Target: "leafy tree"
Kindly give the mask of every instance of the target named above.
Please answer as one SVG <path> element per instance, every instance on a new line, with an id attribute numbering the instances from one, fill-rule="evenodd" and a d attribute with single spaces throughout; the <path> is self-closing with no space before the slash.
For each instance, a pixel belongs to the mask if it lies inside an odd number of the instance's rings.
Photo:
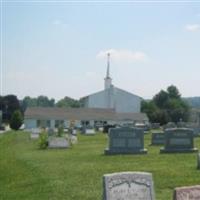
<path id="1" fill-rule="evenodd" d="M 23 118 L 21 112 L 18 110 L 17 110 L 13 112 L 10 122 L 10 127 L 14 130 L 18 130 L 22 124 L 23 122 Z"/>
<path id="2" fill-rule="evenodd" d="M 20 109 L 20 104 L 18 98 L 14 95 L 8 95 L 4 96 L 0 96 L 0 109 L 2 110 L 3 114 L 3 121 L 5 122 L 9 122 L 14 111 L 16 110 L 20 110 L 21 108 Z"/>
<path id="3" fill-rule="evenodd" d="M 36 98 L 32 98 L 28 96 L 25 97 L 22 102 L 23 110 L 26 110 L 27 107 L 54 107 L 55 105 L 55 100 L 52 98 L 50 99 L 46 96 L 41 95 Z"/>
<path id="4" fill-rule="evenodd" d="M 167 90 L 169 97 L 170 98 L 180 99 L 181 96 L 177 88 L 175 87 L 177 86 L 172 85 L 168 87 Z"/>
<path id="5" fill-rule="evenodd" d="M 56 105 L 58 107 L 66 107 L 64 108 L 72 107 L 76 108 L 80 107 L 80 102 L 79 101 L 72 98 L 65 96 L 67 97 L 65 97 L 57 102 Z"/>
<path id="6" fill-rule="evenodd" d="M 169 98 L 169 94 L 163 90 L 162 90 L 157 94 L 153 97 L 153 99 L 154 103 L 160 108 L 165 108 L 167 102 Z"/>
<path id="7" fill-rule="evenodd" d="M 48 97 L 44 96 L 40 95 L 42 96 L 38 96 L 37 101 L 37 106 L 44 107 L 53 107 L 55 103 L 55 100 L 53 99 L 48 99 Z"/>
<path id="8" fill-rule="evenodd" d="M 181 100 L 181 95 L 178 90 L 175 86 L 172 85 L 167 88 L 167 91 L 162 90 L 157 94 L 153 97 L 153 100 L 147 102 L 142 102 L 141 106 L 141 110 L 146 113 L 149 118 L 150 122 L 159 122 L 160 124 L 164 124 L 170 121 L 174 122 L 178 122 L 182 119 L 183 121 L 187 121 L 189 117 L 189 106 L 182 98 Z"/>

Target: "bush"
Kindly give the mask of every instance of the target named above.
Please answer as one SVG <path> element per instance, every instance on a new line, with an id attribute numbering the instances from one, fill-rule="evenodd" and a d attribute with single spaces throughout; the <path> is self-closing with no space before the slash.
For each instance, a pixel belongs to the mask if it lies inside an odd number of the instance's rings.
<path id="1" fill-rule="evenodd" d="M 39 136 L 39 141 L 38 145 L 39 143 L 39 148 L 42 149 L 46 149 L 48 145 L 48 136 L 46 132 L 41 132 Z"/>
<path id="2" fill-rule="evenodd" d="M 21 112 L 18 110 L 14 111 L 14 112 L 11 117 L 10 124 L 11 129 L 16 130 L 18 130 L 22 124 L 23 120 L 23 118 Z"/>

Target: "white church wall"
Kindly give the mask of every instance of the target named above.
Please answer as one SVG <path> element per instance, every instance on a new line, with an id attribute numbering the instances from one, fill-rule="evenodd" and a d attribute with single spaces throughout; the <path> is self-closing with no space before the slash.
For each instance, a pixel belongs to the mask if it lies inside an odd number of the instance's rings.
<path id="1" fill-rule="evenodd" d="M 97 93 L 93 94 L 89 96 L 88 105 L 88 107 L 93 108 L 112 108 L 112 104 L 113 100 L 110 99 L 112 95 L 110 94 L 110 90 L 108 89 L 109 90 L 104 90 Z"/>
<path id="2" fill-rule="evenodd" d="M 115 89 L 115 106 L 116 112 L 134 112 L 139 113 L 140 111 L 141 98 L 137 96 L 120 89 L 116 88 Z"/>
<path id="3" fill-rule="evenodd" d="M 37 120 L 35 119 L 26 119 L 24 120 L 25 128 L 26 129 L 38 128 L 37 127 Z"/>

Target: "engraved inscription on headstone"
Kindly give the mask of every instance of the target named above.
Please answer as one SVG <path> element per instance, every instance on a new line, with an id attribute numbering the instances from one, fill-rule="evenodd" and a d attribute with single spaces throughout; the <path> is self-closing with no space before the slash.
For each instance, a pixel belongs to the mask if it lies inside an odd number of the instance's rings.
<path id="1" fill-rule="evenodd" d="M 108 149 L 105 150 L 105 154 L 143 154 L 148 152 L 146 151 L 148 150 L 144 149 L 144 134 L 142 130 L 138 128 L 134 128 L 125 127 L 121 128 L 111 128 L 109 131 L 109 145 Z"/>
<path id="2" fill-rule="evenodd" d="M 188 128 L 173 128 L 171 129 L 166 129 L 165 132 L 165 141 L 164 148 L 161 148 L 160 152 L 163 153 L 171 153 L 175 152 L 179 153 L 184 152 L 196 152 L 198 148 L 194 148 L 194 137 L 193 130 Z"/>
<path id="3" fill-rule="evenodd" d="M 103 196 L 103 200 L 155 200 L 154 191 L 152 176 L 150 173 L 138 172 L 123 172 L 121 173 L 117 173 L 104 175 L 103 180 L 103 185 L 104 189 Z"/>
<path id="4" fill-rule="evenodd" d="M 173 200 L 200 200 L 200 185 L 195 185 L 197 186 L 183 187 L 175 188 L 174 193 L 174 195 Z"/>

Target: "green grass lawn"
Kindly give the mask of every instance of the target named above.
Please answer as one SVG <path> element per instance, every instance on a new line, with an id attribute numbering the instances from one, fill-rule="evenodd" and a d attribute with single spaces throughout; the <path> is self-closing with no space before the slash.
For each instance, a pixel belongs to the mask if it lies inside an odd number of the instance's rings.
<path id="1" fill-rule="evenodd" d="M 104 150 L 107 146 L 107 136 L 99 132 L 96 136 L 88 136 L 78 135 L 79 142 L 71 148 L 66 150 L 38 150 L 37 141 L 29 140 L 29 134 L 24 132 L 10 132 L 0 136 L 0 200 L 8 200 L 12 199 L 17 200 L 83 200 L 101 200 L 103 188 L 102 185 L 102 174 L 125 171 L 141 171 L 153 173 L 156 197 L 157 200 L 171 200 L 174 188 L 180 186 L 186 186 L 199 184 L 200 176 L 200 171 L 196 170 L 197 164 L 197 157 L 196 153 L 168 154 L 159 154 L 160 146 L 149 146 L 150 142 L 150 134 L 145 136 L 145 146 L 148 150 L 148 155 L 124 155 L 104 156 Z M 195 146 L 200 149 L 200 138 L 195 139 Z"/>

